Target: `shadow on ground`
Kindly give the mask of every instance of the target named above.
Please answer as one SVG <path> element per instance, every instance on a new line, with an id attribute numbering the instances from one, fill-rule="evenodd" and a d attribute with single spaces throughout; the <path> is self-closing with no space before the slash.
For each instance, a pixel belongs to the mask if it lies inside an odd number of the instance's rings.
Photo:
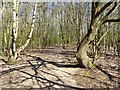
<path id="1" fill-rule="evenodd" d="M 89 71 L 82 68 L 79 68 L 79 65 L 76 63 L 74 55 L 75 51 L 76 50 L 60 50 L 62 49 L 57 50 L 53 48 L 47 48 L 49 49 L 39 52 L 39 53 L 35 50 L 29 54 L 21 56 L 24 58 L 22 58 L 18 61 L 18 65 L 14 66 L 9 66 L 5 65 L 1 67 L 3 67 L 3 69 L 0 75 L 0 86 L 2 86 L 2 88 L 8 87 L 11 88 L 28 88 L 30 89 L 35 88 L 39 88 L 47 90 L 49 89 L 51 90 L 55 90 L 59 88 L 61 88 L 64 90 L 79 90 L 87 87 L 87 88 L 91 87 L 94 88 L 98 87 L 101 88 L 105 87 L 110 88 L 108 87 L 113 87 L 117 86 L 119 82 L 118 79 L 118 73 L 117 73 L 119 70 L 118 64 L 118 60 L 110 57 L 113 57 L 111 56 L 104 56 L 104 57 L 103 61 L 102 58 L 98 61 L 100 61 L 97 67 L 97 69 L 91 70 Z"/>
<path id="2" fill-rule="evenodd" d="M 77 86 L 71 85 L 69 85 L 64 82 L 64 79 L 61 79 L 61 76 L 63 75 L 56 75 L 56 73 L 49 71 L 51 70 L 59 72 L 59 74 L 63 74 L 63 73 L 67 76 L 68 76 L 67 80 L 68 78 L 69 80 L 69 76 L 74 76 L 73 74 L 63 70 L 59 69 L 59 66 L 61 68 L 78 68 L 80 67 L 76 64 L 70 64 L 72 63 L 66 64 L 59 62 L 50 61 L 44 60 L 39 57 L 28 55 L 28 56 L 33 58 L 33 60 L 27 60 L 27 64 L 23 65 L 13 66 L 7 67 L 9 66 L 3 66 L 8 68 L 7 69 L 2 71 L 0 76 L 2 80 L 2 82 L 1 82 L 3 86 L 4 88 L 4 86 L 8 86 L 9 88 L 9 85 L 14 87 L 18 87 L 22 85 L 22 87 L 33 88 L 34 84 L 37 88 L 38 87 L 42 89 L 46 89 L 45 88 L 53 90 L 57 88 L 61 88 L 67 90 L 65 89 L 69 90 L 80 89 L 82 88 Z M 31 84 L 31 80 L 33 85 L 33 86 L 30 86 Z M 28 85 L 28 87 L 25 83 L 24 85 L 24 82 L 30 85 Z M 11 75 L 12 73 L 13 77 L 11 78 L 10 74 Z M 6 75 L 9 74 L 9 77 L 5 76 Z M 6 80 L 6 78 L 9 78 L 9 80 Z M 15 79 L 16 77 L 17 79 L 17 80 Z M 4 78 L 1 77 L 3 77 L 4 75 Z M 57 66 L 58 68 L 56 68 Z"/>

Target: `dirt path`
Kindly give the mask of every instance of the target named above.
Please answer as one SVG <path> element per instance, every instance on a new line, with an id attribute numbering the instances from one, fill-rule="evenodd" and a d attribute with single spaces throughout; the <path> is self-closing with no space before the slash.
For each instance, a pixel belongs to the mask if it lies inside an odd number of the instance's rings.
<path id="1" fill-rule="evenodd" d="M 88 72 L 88 71 L 82 68 L 79 68 L 79 67 L 75 58 L 75 56 L 74 54 L 76 50 L 73 48 L 69 48 L 65 50 L 62 50 L 61 47 L 55 46 L 57 47 L 50 47 L 44 50 L 39 51 L 39 50 L 26 51 L 25 50 L 25 55 L 21 55 L 20 58 L 19 58 L 16 66 L 7 66 L 3 65 L 2 67 L 2 71 L 0 79 L 0 88 L 7 88 L 5 87 L 14 88 L 46 88 L 44 87 L 51 88 L 71 88 L 76 89 L 85 88 L 106 87 L 113 87 L 117 85 L 117 81 L 112 82 L 112 81 L 109 80 L 107 75 L 103 72 L 97 69 L 96 69 L 93 71 Z M 104 63 L 104 60 L 102 62 Z M 114 75 L 116 73 L 115 71 Z M 116 65 L 115 63 L 114 65 Z M 118 73 L 117 74 L 118 76 Z"/>
<path id="2" fill-rule="evenodd" d="M 73 88 L 80 88 L 83 86 L 78 86 L 74 77 L 75 77 L 76 71 L 80 69 L 77 65 L 76 60 L 74 56 L 74 51 L 76 50 L 72 50 L 70 51 L 57 49 L 56 47 L 55 51 L 53 47 L 49 48 L 40 52 L 34 50 L 34 51 L 27 53 L 26 51 L 26 55 L 21 55 L 21 58 L 19 58 L 18 65 L 19 66 L 4 66 L 1 78 L 1 82 L 0 82 L 2 87 L 13 87 L 11 88 L 24 87 L 34 88 L 49 87 L 62 88 L 66 87 Z"/>

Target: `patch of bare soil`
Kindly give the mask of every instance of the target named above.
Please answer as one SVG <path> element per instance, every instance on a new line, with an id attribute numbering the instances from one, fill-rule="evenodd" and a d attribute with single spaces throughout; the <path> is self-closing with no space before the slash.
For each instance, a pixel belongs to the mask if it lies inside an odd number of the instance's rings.
<path id="1" fill-rule="evenodd" d="M 117 77 L 118 79 L 118 74 L 117 69 L 118 71 L 118 66 L 117 64 L 118 58 L 114 58 L 108 59 L 104 58 L 100 58 L 100 60 L 98 60 L 99 66 L 99 68 L 97 69 L 92 69 L 88 71 L 88 70 L 81 68 L 79 68 L 74 54 L 76 50 L 74 49 L 76 48 L 68 48 L 64 50 L 59 46 L 52 46 L 54 47 L 50 47 L 44 50 L 40 50 L 36 49 L 29 51 L 26 50 L 24 54 L 20 56 L 17 62 L 17 65 L 12 65 L 10 66 L 6 65 L 2 65 L 0 69 L 1 69 L 0 80 L 0 88 L 52 88 L 51 90 L 53 90 L 53 88 L 64 88 L 78 89 L 78 90 L 82 88 L 104 88 L 108 87 L 111 88 L 118 86 L 118 82 Z"/>

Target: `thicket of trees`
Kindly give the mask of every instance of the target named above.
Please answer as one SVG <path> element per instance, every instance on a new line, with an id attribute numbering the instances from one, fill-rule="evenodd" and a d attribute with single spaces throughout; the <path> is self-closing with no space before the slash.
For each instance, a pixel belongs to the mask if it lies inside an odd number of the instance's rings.
<path id="1" fill-rule="evenodd" d="M 77 45 L 77 48 L 76 57 L 81 67 L 91 68 L 93 66 L 92 61 L 88 56 L 89 53 L 93 53 L 92 54 L 95 60 L 101 51 L 106 49 L 109 50 L 114 48 L 114 52 L 118 52 L 119 54 L 119 48 L 120 41 L 119 43 L 120 35 L 120 23 L 118 23 L 120 20 L 120 8 L 118 8 L 120 3 L 118 2 L 79 2 L 81 3 L 75 2 L 18 2 L 18 0 L 12 0 L 15 2 L 2 2 L 2 33 L 1 31 L 2 39 L 2 54 L 0 57 L 0 59 L 9 64 L 14 64 L 16 61 L 21 51 L 22 51 L 26 48 L 31 49 L 35 48 L 39 49 L 43 48 L 44 49 L 48 46 L 57 44 L 62 45 L 63 50 L 64 49 L 68 46 L 73 43 Z"/>

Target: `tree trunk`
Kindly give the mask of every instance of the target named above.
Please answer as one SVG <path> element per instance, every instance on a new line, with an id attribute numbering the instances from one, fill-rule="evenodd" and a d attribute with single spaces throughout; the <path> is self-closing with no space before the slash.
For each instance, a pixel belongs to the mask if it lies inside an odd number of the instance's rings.
<path id="1" fill-rule="evenodd" d="M 90 44 L 94 39 L 102 23 L 103 24 L 107 22 L 119 22 L 120 20 L 120 18 L 115 19 L 117 18 L 109 19 L 108 17 L 119 5 L 118 3 L 118 6 L 116 2 L 112 4 L 114 4 L 114 5 L 107 13 L 103 18 L 100 17 L 101 13 L 108 7 L 113 3 L 111 2 L 109 2 L 106 4 L 100 9 L 99 6 L 99 2 L 92 2 L 91 16 L 91 20 L 90 27 L 88 30 L 88 32 L 84 38 L 80 44 L 79 42 L 79 45 L 77 49 L 76 57 L 81 67 L 90 68 L 93 66 L 91 59 L 88 57 L 87 52 L 89 50 L 89 46 Z"/>
<path id="2" fill-rule="evenodd" d="M 16 13 L 17 15 L 16 10 L 16 6 L 17 8 L 16 3 L 18 1 L 14 0 L 13 1 L 14 5 L 13 6 L 13 22 L 12 35 L 12 39 L 10 51 L 10 56 L 8 58 L 8 63 L 11 64 L 15 64 L 16 60 L 15 61 L 16 57 L 16 52 L 15 54 L 16 50 L 16 37 L 17 39 L 16 32 L 17 27 L 16 16 L 17 18 Z"/>
<path id="3" fill-rule="evenodd" d="M 31 28 L 28 38 L 24 44 L 20 47 L 16 49 L 16 44 L 15 44 L 17 36 L 16 35 L 17 31 L 16 33 L 16 28 L 18 31 L 18 27 L 16 27 L 17 25 L 15 24 L 19 22 L 16 21 L 16 16 L 17 18 L 15 10 L 16 8 L 16 0 L 14 0 L 14 5 L 15 3 L 13 10 L 14 14 L 13 12 L 13 24 L 12 37 L 12 48 L 10 50 L 10 56 L 8 56 L 8 60 L 7 64 L 16 64 L 16 59 L 17 61 L 18 56 L 20 53 L 22 51 L 26 48 L 30 41 L 31 40 L 34 29 L 35 21 L 35 17 L 37 6 L 37 1 L 35 4 L 33 15 L 33 17 L 32 21 Z"/>
<path id="4" fill-rule="evenodd" d="M 95 16 L 96 13 L 99 9 L 98 4 L 100 4 L 96 2 L 92 2 L 91 16 L 91 20 L 90 25 L 88 29 L 88 31 L 86 35 L 79 45 L 78 44 L 76 56 L 78 62 L 81 68 L 82 67 L 89 68 L 93 67 L 93 65 L 91 59 L 88 57 L 87 52 L 88 52 L 90 43 L 93 41 L 98 31 L 101 24 L 100 18 L 99 14 L 98 16 Z"/>
<path id="5" fill-rule="evenodd" d="M 82 67 L 89 68 L 93 67 L 93 66 L 91 58 L 88 57 L 87 52 L 88 52 L 90 43 L 94 40 L 95 36 L 97 33 L 101 24 L 101 20 L 100 22 L 99 17 L 95 19 L 94 22 L 91 22 L 90 29 L 89 28 L 88 32 L 80 44 L 79 43 L 78 49 L 76 55 L 77 60 L 81 68 Z"/>
<path id="6" fill-rule="evenodd" d="M 118 47 L 117 45 L 118 53 L 118 57 L 120 57 L 120 22 L 118 22 Z M 118 11 L 118 19 L 120 16 L 120 6 L 119 4 Z"/>

